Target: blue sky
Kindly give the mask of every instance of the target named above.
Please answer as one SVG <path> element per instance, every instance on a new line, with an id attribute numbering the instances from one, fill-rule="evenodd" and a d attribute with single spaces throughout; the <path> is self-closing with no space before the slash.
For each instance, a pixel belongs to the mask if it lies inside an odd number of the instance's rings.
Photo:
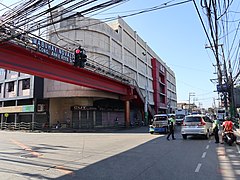
<path id="1" fill-rule="evenodd" d="M 191 97 L 191 102 L 195 101 L 196 105 L 207 108 L 213 106 L 213 98 L 217 99 L 216 85 L 209 80 L 216 78 L 215 72 L 213 64 L 216 64 L 215 60 L 210 49 L 205 49 L 205 44 L 208 44 L 207 39 L 193 3 L 192 1 L 184 4 L 171 7 L 126 18 L 124 19 L 139 35 L 175 73 L 177 86 L 177 98 L 178 102 L 188 102 L 189 97 L 189 93 L 195 93 L 195 97 Z M 110 10 L 109 11 L 119 12 L 132 10 L 149 8 L 169 1 L 171 0 L 131 0 Z M 3 0 L 2 3 L 5 4 L 13 3 L 14 1 L 8 2 L 10 1 Z M 119 13 L 104 15 L 104 17 L 115 16 Z M 181 2 L 184 0 L 176 0 L 170 2 L 174 3 Z M 203 10 L 199 7 L 200 13 Z M 216 100 L 216 106 L 218 103 Z"/>
<path id="2" fill-rule="evenodd" d="M 214 84 L 209 80 L 216 78 L 215 71 L 213 64 L 216 64 L 215 60 L 212 56 L 212 53 L 210 49 L 205 49 L 205 44 L 208 44 L 207 39 L 193 3 L 192 1 L 184 4 L 163 9 L 125 18 L 124 19 L 160 57 L 175 73 L 177 86 L 177 96 L 178 102 L 188 102 L 189 98 L 189 93 L 195 92 L 195 97 L 191 96 L 191 102 L 195 101 L 196 105 L 207 108 L 213 106 L 213 98 L 217 99 L 218 95 L 215 91 L 216 89 L 216 84 Z M 159 5 L 168 1 L 164 0 L 131 0 L 128 2 L 115 8 L 114 11 L 122 11 L 138 9 L 142 9 Z M 180 2 L 179 0 L 174 2 Z M 216 100 L 216 106 L 218 103 Z M 113 16 L 112 14 L 108 16 Z M 199 8 L 200 12 L 201 8 Z"/>

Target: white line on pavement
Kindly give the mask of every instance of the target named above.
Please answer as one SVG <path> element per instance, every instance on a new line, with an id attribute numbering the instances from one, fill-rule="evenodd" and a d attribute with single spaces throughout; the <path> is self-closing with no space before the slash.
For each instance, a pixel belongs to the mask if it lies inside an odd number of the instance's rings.
<path id="1" fill-rule="evenodd" d="M 209 145 L 208 146 L 207 144 L 206 149 L 209 149 Z"/>
<path id="2" fill-rule="evenodd" d="M 239 145 L 236 145 L 238 153 L 240 153 L 240 150 Z"/>
<path id="3" fill-rule="evenodd" d="M 200 169 L 202 164 L 200 163 L 198 163 L 197 168 L 196 166 L 195 172 L 199 172 Z"/>
<path id="4" fill-rule="evenodd" d="M 206 156 L 207 151 L 206 153 L 205 151 L 202 155 L 202 158 L 205 158 Z"/>

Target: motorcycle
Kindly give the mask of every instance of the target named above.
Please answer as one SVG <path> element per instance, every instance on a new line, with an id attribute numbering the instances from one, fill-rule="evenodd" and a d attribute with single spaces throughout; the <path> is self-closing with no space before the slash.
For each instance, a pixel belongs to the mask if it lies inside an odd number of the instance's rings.
<path id="1" fill-rule="evenodd" d="M 236 142 L 236 137 L 232 131 L 227 131 L 229 132 L 225 132 L 223 138 L 224 142 L 228 144 L 230 146 L 232 146 L 233 143 Z"/>

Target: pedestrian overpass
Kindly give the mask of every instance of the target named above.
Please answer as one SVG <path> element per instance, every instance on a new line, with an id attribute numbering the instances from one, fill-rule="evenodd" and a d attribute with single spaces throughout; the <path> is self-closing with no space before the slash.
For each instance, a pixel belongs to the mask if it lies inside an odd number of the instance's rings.
<path id="1" fill-rule="evenodd" d="M 130 100 L 133 100 L 137 102 L 140 108 L 144 108 L 144 104 L 145 102 L 144 97 L 139 88 L 135 80 L 127 76 L 95 62 L 88 60 L 84 69 L 73 66 L 73 55 L 66 50 L 37 37 L 24 36 L 25 38 L 16 37 L 13 39 L 7 41 L 3 41 L 0 45 L 0 67 L 3 68 L 42 77 L 73 84 L 109 92 L 120 94 L 121 100 L 125 101 L 125 123 L 128 128 L 130 124 Z M 154 112 L 148 104 L 148 113 L 153 116 Z M 61 52 L 61 56 L 57 53 Z M 54 54 L 53 51 L 57 51 Z"/>

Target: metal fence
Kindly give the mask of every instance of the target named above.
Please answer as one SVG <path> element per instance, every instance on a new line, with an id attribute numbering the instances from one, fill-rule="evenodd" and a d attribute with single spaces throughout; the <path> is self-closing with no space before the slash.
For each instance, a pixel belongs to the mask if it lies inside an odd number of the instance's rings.
<path id="1" fill-rule="evenodd" d="M 37 122 L 31 123 L 33 122 L 29 123 L 25 122 L 15 123 L 14 122 L 10 123 L 3 122 L 1 125 L 1 130 L 43 130 L 45 128 L 43 123 L 35 123 Z"/>

